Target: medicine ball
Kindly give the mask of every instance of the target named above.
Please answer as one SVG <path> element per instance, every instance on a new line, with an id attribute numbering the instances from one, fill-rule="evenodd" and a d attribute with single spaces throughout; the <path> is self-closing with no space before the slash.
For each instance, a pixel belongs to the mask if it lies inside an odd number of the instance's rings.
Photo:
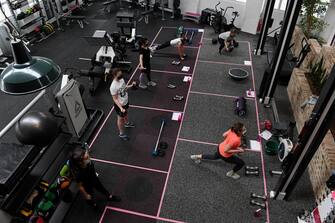
<path id="1" fill-rule="evenodd" d="M 30 145 L 44 146 L 49 145 L 52 141 L 57 135 L 59 127 L 57 123 L 52 116 L 42 112 L 33 111 L 26 114 L 16 123 L 15 130 L 17 139 L 23 144 Z"/>
<path id="2" fill-rule="evenodd" d="M 213 38 L 212 40 L 212 44 L 215 45 L 218 43 L 218 39 L 217 38 Z"/>

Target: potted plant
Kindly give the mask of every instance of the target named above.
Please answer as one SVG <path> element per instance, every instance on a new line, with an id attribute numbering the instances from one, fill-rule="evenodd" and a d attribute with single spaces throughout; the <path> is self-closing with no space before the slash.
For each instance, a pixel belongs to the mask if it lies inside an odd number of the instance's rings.
<path id="1" fill-rule="evenodd" d="M 310 71 L 306 72 L 306 77 L 308 81 L 311 88 L 313 94 L 318 95 L 319 95 L 324 84 L 327 78 L 326 73 L 326 69 L 323 68 L 324 59 L 323 56 L 320 60 L 315 63 L 311 62 L 309 65 L 309 70 Z"/>
<path id="2" fill-rule="evenodd" d="M 323 0 L 304 0 L 303 2 L 302 9 L 300 15 L 300 20 L 299 25 L 308 39 L 312 38 L 316 39 L 320 42 L 318 43 L 323 43 L 324 41 L 320 36 L 320 34 L 325 28 L 328 25 L 323 19 L 325 15 L 328 8 L 329 2 L 330 1 L 326 2 Z"/>

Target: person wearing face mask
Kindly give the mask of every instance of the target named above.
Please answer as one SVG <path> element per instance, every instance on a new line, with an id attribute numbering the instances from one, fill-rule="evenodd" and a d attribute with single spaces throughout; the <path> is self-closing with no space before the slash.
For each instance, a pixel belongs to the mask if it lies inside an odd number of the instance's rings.
<path id="1" fill-rule="evenodd" d="M 140 48 L 139 53 L 139 64 L 140 64 L 139 68 L 141 71 L 141 73 L 139 79 L 139 86 L 141 89 L 145 89 L 149 86 L 155 86 L 158 84 L 154 82 L 153 82 L 151 78 L 151 63 L 150 65 L 151 52 L 149 48 L 149 42 L 147 38 L 144 38 L 139 41 Z M 147 84 L 145 80 L 145 79 L 145 75 L 148 81 Z"/>
<path id="2" fill-rule="evenodd" d="M 114 104 L 114 108 L 117 114 L 117 124 L 119 131 L 119 137 L 123 140 L 127 141 L 129 138 L 127 134 L 125 132 L 125 128 L 132 128 L 136 126 L 131 122 L 129 122 L 128 117 L 128 113 L 127 111 L 129 107 L 127 90 L 137 84 L 134 82 L 130 85 L 126 85 L 121 69 L 117 68 L 113 70 L 112 71 L 112 76 L 113 80 L 111 85 L 110 88 L 110 92 L 113 98 Z"/>
<path id="3" fill-rule="evenodd" d="M 121 198 L 115 195 L 111 195 L 108 191 L 103 185 L 97 176 L 95 168 L 93 163 L 91 160 L 87 150 L 83 149 L 81 146 L 76 146 L 73 150 L 70 157 L 69 163 L 71 174 L 74 178 L 78 184 L 79 190 L 83 195 L 88 204 L 94 207 L 98 206 L 94 201 L 93 197 L 94 189 L 105 195 L 108 201 L 119 202 L 121 201 Z"/>
<path id="4" fill-rule="evenodd" d="M 191 159 L 198 163 L 202 160 L 214 160 L 221 159 L 228 163 L 235 164 L 234 168 L 227 172 L 226 176 L 230 177 L 237 180 L 241 177 L 236 173 L 246 164 L 241 158 L 236 155 L 237 154 L 245 152 L 245 148 L 241 148 L 241 137 L 247 132 L 245 127 L 241 122 L 237 122 L 227 131 L 223 135 L 223 142 L 219 144 L 217 151 L 213 154 L 207 154 L 191 155 Z"/>

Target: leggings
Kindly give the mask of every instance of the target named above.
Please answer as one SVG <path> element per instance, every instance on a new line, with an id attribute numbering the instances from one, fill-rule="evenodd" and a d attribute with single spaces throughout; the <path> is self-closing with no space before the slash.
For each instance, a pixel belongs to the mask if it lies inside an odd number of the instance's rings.
<path id="1" fill-rule="evenodd" d="M 139 80 L 141 84 L 145 84 L 145 76 L 144 76 L 145 74 L 147 79 L 150 83 L 151 79 L 151 68 L 148 66 L 146 66 L 146 69 L 142 71 L 140 75 Z"/>
<path id="2" fill-rule="evenodd" d="M 232 171 L 236 172 L 240 170 L 245 164 L 245 163 L 242 159 L 235 155 L 232 156 L 228 158 L 222 156 L 219 152 L 219 150 L 213 154 L 204 154 L 202 155 L 202 159 L 213 160 L 221 159 L 228 163 L 236 164 L 235 165 Z"/>
<path id="3" fill-rule="evenodd" d="M 110 193 L 107 190 L 103 185 L 99 179 L 98 177 L 91 177 L 90 182 L 84 182 L 83 185 L 85 189 L 87 192 L 88 193 L 92 195 L 93 193 L 93 189 L 95 189 L 99 192 L 106 196 L 107 197 L 109 197 Z"/>
<path id="4" fill-rule="evenodd" d="M 168 41 L 162 44 L 157 46 L 156 49 L 156 50 L 160 50 L 171 46 L 170 41 Z"/>

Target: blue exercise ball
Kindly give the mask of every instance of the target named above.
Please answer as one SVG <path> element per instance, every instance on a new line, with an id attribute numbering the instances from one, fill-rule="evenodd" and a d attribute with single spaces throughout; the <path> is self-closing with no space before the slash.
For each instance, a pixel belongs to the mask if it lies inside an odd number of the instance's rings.
<path id="1" fill-rule="evenodd" d="M 52 143 L 52 142 L 56 137 L 59 131 L 59 127 L 55 119 L 50 115 L 42 112 L 32 111 L 27 113 L 16 123 L 15 130 L 17 139 L 23 144 L 27 145 L 46 146 Z"/>

